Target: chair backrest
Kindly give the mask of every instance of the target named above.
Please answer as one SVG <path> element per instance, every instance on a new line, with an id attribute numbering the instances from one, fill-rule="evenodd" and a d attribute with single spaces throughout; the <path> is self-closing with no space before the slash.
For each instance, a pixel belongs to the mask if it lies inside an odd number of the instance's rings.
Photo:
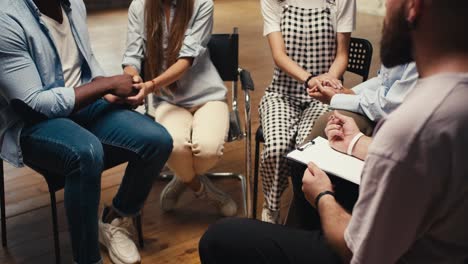
<path id="1" fill-rule="evenodd" d="M 229 142 L 242 139 L 244 136 L 244 132 L 242 131 L 237 100 L 237 84 L 239 77 L 239 64 L 238 59 L 239 51 L 239 37 L 237 28 L 234 29 L 232 34 L 212 34 L 212 35 L 208 44 L 208 48 L 211 60 L 216 68 L 223 81 L 228 81 L 232 82 L 232 108 L 229 117 L 229 132 L 227 141 Z"/>
<path id="2" fill-rule="evenodd" d="M 235 29 L 234 34 L 212 34 L 211 38 L 208 44 L 208 48 L 210 53 L 211 60 L 215 66 L 223 81 L 238 81 L 238 60 L 239 36 Z"/>
<path id="3" fill-rule="evenodd" d="M 352 72 L 361 76 L 365 82 L 368 78 L 372 59 L 373 49 L 372 44 L 368 40 L 359 38 L 351 38 L 349 50 L 349 57 L 347 71 Z"/>

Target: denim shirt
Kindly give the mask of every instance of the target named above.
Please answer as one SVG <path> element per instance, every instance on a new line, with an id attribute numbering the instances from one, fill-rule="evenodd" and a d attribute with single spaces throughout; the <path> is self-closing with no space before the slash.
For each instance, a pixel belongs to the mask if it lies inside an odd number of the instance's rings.
<path id="1" fill-rule="evenodd" d="M 160 101 L 165 101 L 187 108 L 198 106 L 210 101 L 222 101 L 226 100 L 227 89 L 213 64 L 210 59 L 209 52 L 207 46 L 211 36 L 213 25 L 213 15 L 214 5 L 212 0 L 195 0 L 194 5 L 193 14 L 188 24 L 180 52 L 177 58 L 189 57 L 194 59 L 192 65 L 176 83 L 177 87 L 172 94 L 165 93 L 161 96 L 154 96 L 155 107 Z M 129 18 L 126 49 L 123 60 L 122 66 L 132 66 L 141 73 L 142 71 L 142 63 L 145 58 L 147 33 L 145 26 L 145 0 L 133 0 L 129 9 Z M 164 28 L 163 33 L 163 47 L 166 48 L 168 44 L 169 32 L 165 23 L 163 23 Z M 172 24 L 175 12 L 176 0 L 172 0 L 170 16 L 169 20 Z M 163 14 L 163 21 L 166 21 L 165 14 Z"/>
<path id="2" fill-rule="evenodd" d="M 415 85 L 419 75 L 417 71 L 416 65 L 414 62 L 402 65 L 391 68 L 381 67 L 377 77 L 371 79 L 356 86 L 352 89 L 356 95 L 342 94 L 338 94 L 332 97 L 330 105 L 332 108 L 345 110 L 363 114 L 373 121 L 377 121 L 385 117 L 398 107 L 403 101 L 406 96 L 412 89 Z"/>
<path id="3" fill-rule="evenodd" d="M 0 123 L 1 157 L 16 166 L 24 166 L 20 146 L 20 137 L 24 122 L 11 106 L 11 101 L 15 99 L 22 101 L 34 110 L 49 118 L 64 117 L 70 115 L 74 108 L 75 100 L 74 87 L 66 87 L 60 58 L 52 37 L 45 23 L 41 18 L 41 13 L 32 0 L 0 0 L 0 50 Z M 82 68 L 82 83 L 87 83 L 96 77 L 105 75 L 103 71 L 97 62 L 92 52 L 89 40 L 86 21 L 86 9 L 82 0 L 62 0 L 62 6 L 70 21 L 71 29 L 80 52 L 84 58 Z"/>

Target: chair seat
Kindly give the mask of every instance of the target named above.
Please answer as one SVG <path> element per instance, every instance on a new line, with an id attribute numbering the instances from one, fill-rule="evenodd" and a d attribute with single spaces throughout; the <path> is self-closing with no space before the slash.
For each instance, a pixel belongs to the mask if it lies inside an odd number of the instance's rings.
<path id="1" fill-rule="evenodd" d="M 43 176 L 48 186 L 50 192 L 56 192 L 64 188 L 65 186 L 65 178 L 63 175 L 53 174 L 51 173 L 38 168 L 30 164 L 25 164 L 29 167 Z"/>

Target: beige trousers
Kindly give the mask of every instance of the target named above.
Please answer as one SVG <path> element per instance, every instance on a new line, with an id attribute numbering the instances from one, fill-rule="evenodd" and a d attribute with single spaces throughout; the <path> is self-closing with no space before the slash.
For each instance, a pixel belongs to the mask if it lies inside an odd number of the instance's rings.
<path id="1" fill-rule="evenodd" d="M 229 115 L 227 103 L 220 101 L 211 101 L 201 106 L 189 109 L 181 107 L 165 102 L 161 103 L 155 110 L 155 120 L 167 129 L 173 139 L 173 151 L 167 163 L 168 166 L 181 181 L 188 183 L 192 181 L 196 175 L 201 175 L 205 173 L 214 166 L 223 154 L 224 144 L 227 137 L 229 126 Z"/>

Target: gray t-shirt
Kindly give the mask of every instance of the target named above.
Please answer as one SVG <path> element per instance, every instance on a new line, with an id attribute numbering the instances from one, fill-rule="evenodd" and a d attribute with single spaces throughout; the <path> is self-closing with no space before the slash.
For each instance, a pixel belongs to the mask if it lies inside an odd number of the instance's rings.
<path id="1" fill-rule="evenodd" d="M 351 221 L 345 232 L 345 240 L 353 255 L 352 263 L 463 263 L 468 257 L 468 230 L 466 226 L 468 216 L 468 74 L 447 73 L 419 80 L 415 88 L 400 107 L 380 123 L 366 160 L 361 182 L 359 199 L 354 208 Z"/>

